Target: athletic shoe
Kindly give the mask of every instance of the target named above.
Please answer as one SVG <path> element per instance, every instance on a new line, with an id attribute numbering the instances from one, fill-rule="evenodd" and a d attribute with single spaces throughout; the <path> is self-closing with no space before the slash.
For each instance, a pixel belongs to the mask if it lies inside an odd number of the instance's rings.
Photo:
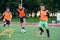
<path id="1" fill-rule="evenodd" d="M 26 32 L 25 29 L 21 29 L 21 32 L 25 33 Z"/>

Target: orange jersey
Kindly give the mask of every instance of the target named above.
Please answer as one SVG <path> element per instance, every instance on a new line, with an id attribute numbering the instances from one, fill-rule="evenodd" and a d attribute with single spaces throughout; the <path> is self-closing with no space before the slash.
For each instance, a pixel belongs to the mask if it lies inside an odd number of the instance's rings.
<path id="1" fill-rule="evenodd" d="M 5 12 L 4 15 L 4 19 L 9 20 L 11 20 L 11 16 L 10 12 Z"/>
<path id="2" fill-rule="evenodd" d="M 42 9 L 40 12 L 40 17 L 41 15 L 40 20 L 44 21 L 48 21 L 48 16 L 46 16 L 48 12 L 48 10 L 43 11 Z"/>
<path id="3" fill-rule="evenodd" d="M 21 18 L 25 16 L 24 8 L 20 9 L 22 10 L 18 9 L 19 15 Z"/>

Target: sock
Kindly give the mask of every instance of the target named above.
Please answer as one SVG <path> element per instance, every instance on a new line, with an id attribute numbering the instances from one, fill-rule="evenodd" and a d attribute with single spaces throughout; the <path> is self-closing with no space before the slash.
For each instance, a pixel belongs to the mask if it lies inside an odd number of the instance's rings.
<path id="1" fill-rule="evenodd" d="M 43 32 L 45 31 L 41 28 L 38 28 Z"/>
<path id="2" fill-rule="evenodd" d="M 22 29 L 25 29 L 23 26 Z"/>
<path id="3" fill-rule="evenodd" d="M 41 34 L 45 31 L 41 28 L 39 28 L 41 31 L 40 35 L 43 35 Z"/>
<path id="4" fill-rule="evenodd" d="M 49 33 L 49 29 L 46 29 L 47 35 L 49 37 L 50 37 Z"/>
<path id="5" fill-rule="evenodd" d="M 7 25 L 5 24 L 2 26 L 5 27 Z"/>

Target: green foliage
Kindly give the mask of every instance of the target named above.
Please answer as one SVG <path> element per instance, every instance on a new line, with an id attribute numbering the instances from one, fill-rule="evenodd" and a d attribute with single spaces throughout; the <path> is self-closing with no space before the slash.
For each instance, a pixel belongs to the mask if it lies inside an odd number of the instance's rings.
<path id="1" fill-rule="evenodd" d="M 23 6 L 28 10 L 26 11 L 30 12 L 34 11 L 36 13 L 39 9 L 40 4 L 43 3 L 45 4 L 47 9 L 51 12 L 55 12 L 59 10 L 60 10 L 60 6 L 59 3 L 60 5 L 60 0 L 23 0 Z M 12 12 L 15 13 L 18 11 L 15 9 L 19 8 L 17 7 L 20 2 L 21 4 L 21 0 L 0 0 L 0 12 L 3 13 L 7 5 L 8 6 L 10 7 Z"/>

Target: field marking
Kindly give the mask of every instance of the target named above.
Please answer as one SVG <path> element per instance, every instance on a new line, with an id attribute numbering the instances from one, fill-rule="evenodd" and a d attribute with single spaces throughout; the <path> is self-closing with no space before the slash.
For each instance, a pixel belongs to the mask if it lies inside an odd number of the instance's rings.
<path id="1" fill-rule="evenodd" d="M 14 30 L 12 29 L 9 30 L 12 31 L 11 33 L 7 34 L 8 30 L 7 29 L 5 30 L 4 31 L 0 33 L 0 36 L 5 35 L 9 36 L 10 39 L 11 37 L 14 32 Z"/>

